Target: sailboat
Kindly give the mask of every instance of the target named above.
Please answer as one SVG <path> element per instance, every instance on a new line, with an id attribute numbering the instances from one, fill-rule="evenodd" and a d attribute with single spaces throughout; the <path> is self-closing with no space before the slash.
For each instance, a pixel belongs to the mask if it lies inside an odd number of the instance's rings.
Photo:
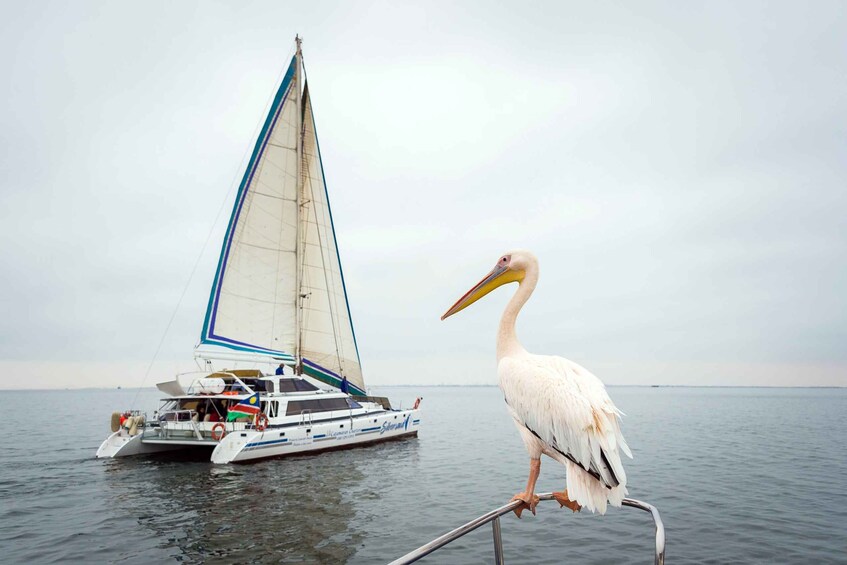
<path id="1" fill-rule="evenodd" d="M 335 234 L 309 90 L 303 67 L 301 41 L 297 36 L 295 53 L 274 97 L 238 189 L 222 246 L 195 357 L 207 369 L 156 385 L 167 397 L 152 418 L 135 410 L 112 415 L 112 432 L 96 452 L 98 458 L 119 457 L 193 448 L 208 448 L 214 463 L 230 463 L 355 446 L 417 435 L 421 423 L 419 398 L 411 409 L 394 409 L 387 398 L 367 396 Z M 242 368 L 212 369 L 223 361 Z M 184 389 L 180 378 L 191 375 L 191 385 Z"/>

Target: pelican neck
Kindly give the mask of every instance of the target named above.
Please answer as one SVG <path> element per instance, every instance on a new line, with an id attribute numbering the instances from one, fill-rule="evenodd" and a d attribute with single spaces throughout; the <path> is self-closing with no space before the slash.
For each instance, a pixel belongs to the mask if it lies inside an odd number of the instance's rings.
<path id="1" fill-rule="evenodd" d="M 505 357 L 527 352 L 517 338 L 515 327 L 517 316 L 535 288 L 538 280 L 538 273 L 530 270 L 526 272 L 524 279 L 518 283 L 518 288 L 506 306 L 501 318 L 498 331 L 496 348 L 498 361 Z"/>

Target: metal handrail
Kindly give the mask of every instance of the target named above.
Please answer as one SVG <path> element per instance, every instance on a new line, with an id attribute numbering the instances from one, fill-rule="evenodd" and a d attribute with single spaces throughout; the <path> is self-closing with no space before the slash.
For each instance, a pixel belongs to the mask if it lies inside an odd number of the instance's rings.
<path id="1" fill-rule="evenodd" d="M 198 422 L 194 422 L 193 416 L 190 422 L 194 432 L 197 439 L 202 441 L 204 438 L 204 436 L 200 431 L 198 427 Z"/>
<path id="2" fill-rule="evenodd" d="M 312 415 L 312 409 L 303 409 L 300 414 L 300 425 L 302 426 L 306 425 L 313 426 Z M 308 415 L 308 422 L 305 420 Z"/>
<path id="3" fill-rule="evenodd" d="M 388 565 L 403 565 L 415 562 L 455 540 L 473 531 L 487 523 L 492 523 L 495 558 L 496 565 L 504 565 L 500 522 L 499 517 L 512 511 L 519 507 L 524 502 L 517 500 L 487 513 L 445 534 L 393 561 Z M 663 565 L 665 553 L 665 535 L 663 523 L 657 509 L 648 503 L 633 499 L 626 498 L 622 500 L 623 505 L 643 510 L 651 514 L 655 525 L 655 565 Z M 541 500 L 553 500 L 552 492 L 538 495 Z"/>

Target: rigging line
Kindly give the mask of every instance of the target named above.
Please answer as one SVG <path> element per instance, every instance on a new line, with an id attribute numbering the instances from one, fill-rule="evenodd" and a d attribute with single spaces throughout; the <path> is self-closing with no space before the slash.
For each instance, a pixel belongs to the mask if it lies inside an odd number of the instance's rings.
<path id="1" fill-rule="evenodd" d="M 305 325 L 304 316 L 304 300 L 307 296 L 304 292 L 305 264 L 307 224 L 304 220 L 304 207 L 310 203 L 304 200 L 304 169 L 303 96 L 305 92 L 305 82 L 302 52 L 300 48 L 299 36 L 297 43 L 297 66 L 296 70 L 297 82 L 296 134 L 297 150 L 297 174 L 296 197 L 297 204 L 296 245 L 295 271 L 296 283 L 295 332 L 296 330 L 295 353 L 296 360 L 295 375 L 298 370 L 303 373 L 303 329 Z"/>
<path id="2" fill-rule="evenodd" d="M 326 289 L 335 346 L 339 370 L 344 377 L 344 367 L 342 355 L 343 346 L 340 342 L 337 326 L 336 313 L 338 309 L 337 302 L 337 290 L 333 279 L 332 292 L 330 292 L 330 282 L 326 266 L 326 258 L 325 251 L 329 253 L 328 244 L 329 238 L 326 219 L 329 214 L 329 199 L 326 187 L 326 180 L 323 176 L 322 167 L 317 167 L 316 176 L 319 174 L 325 200 L 323 231 L 323 239 L 317 215 L 317 206 L 315 206 L 315 223 L 319 242 Z M 316 127 L 314 120 L 313 109 L 310 92 L 308 103 L 309 117 L 312 128 L 312 136 L 315 140 L 313 162 L 320 163 L 320 154 L 318 149 Z M 312 199 L 316 198 L 312 187 L 310 174 L 310 186 Z M 333 241 L 337 251 L 337 242 L 333 236 Z M 305 64 L 303 67 L 304 79 L 306 76 Z M 327 242 L 327 247 L 323 243 L 324 238 Z"/>
<path id="3" fill-rule="evenodd" d="M 334 285 L 330 288 L 330 280 L 328 274 L 326 256 L 328 251 L 327 218 L 327 203 L 323 201 L 322 217 L 323 223 L 318 217 L 318 201 L 313 208 L 315 223 L 315 229 L 318 239 L 318 244 L 324 276 L 330 318 L 332 327 L 339 370 L 344 377 L 344 369 L 339 342 L 339 336 L 335 317 L 338 305 L 334 304 L 335 293 L 330 291 L 335 289 Z M 303 154 L 311 157 L 309 163 L 310 167 L 308 173 L 309 189 L 312 200 L 316 199 L 314 187 L 315 181 L 320 180 L 324 191 L 323 195 L 326 199 L 325 181 L 322 177 L 317 180 L 318 171 L 313 175 L 311 171 L 311 165 L 315 164 L 319 158 L 316 142 L 312 147 L 313 155 L 308 155 L 305 149 Z M 307 102 L 309 121 L 312 127 L 310 131 L 311 135 L 309 139 L 316 138 L 311 101 L 311 96 Z"/>
<path id="4" fill-rule="evenodd" d="M 299 237 L 299 243 L 301 251 L 297 267 L 299 274 L 299 285 L 297 289 L 297 306 L 299 313 L 299 323 L 297 328 L 298 352 L 298 361 L 302 371 L 303 345 L 303 329 L 307 324 L 306 317 L 308 313 L 304 307 L 304 300 L 310 297 L 311 292 L 305 294 L 304 290 L 307 286 L 305 265 L 306 251 L 306 238 L 308 234 L 308 208 L 312 203 L 312 199 L 305 199 L 306 177 L 304 172 L 306 163 L 305 151 L 301 142 L 300 171 L 300 183 L 298 190 L 300 197 L 300 205 L 298 209 L 298 224 L 297 229 Z M 302 128 L 298 135 L 302 135 Z"/>
<path id="5" fill-rule="evenodd" d="M 326 263 L 326 253 L 329 251 L 328 246 L 328 240 L 326 220 L 326 208 L 323 209 L 324 221 L 321 225 L 318 219 L 317 206 L 314 207 L 316 229 L 320 246 L 320 251 L 325 280 L 325 284 L 330 312 L 329 312 L 332 325 L 336 352 L 340 372 L 344 377 L 344 367 L 342 362 L 341 349 L 339 343 L 339 335 L 336 322 L 336 313 L 337 309 L 335 289 L 335 284 L 330 289 L 330 281 Z M 311 99 L 308 106 L 311 112 Z M 310 174 L 310 189 L 312 186 Z M 312 195 L 314 199 L 314 190 L 312 190 Z M 319 229 L 323 226 L 323 230 Z"/>
<path id="6" fill-rule="evenodd" d="M 248 144 L 227 190 L 204 242 L 196 259 L 180 296 L 147 368 L 130 404 L 132 410 L 160 352 L 166 338 L 184 299 L 213 234 L 233 190 L 237 183 L 247 157 L 252 152 L 252 145 Z M 263 123 L 282 78 L 288 67 L 288 64 L 284 64 L 277 77 L 274 88 L 267 99 L 262 113 L 251 135 L 251 139 L 255 139 Z M 289 61 L 293 55 L 291 47 L 285 61 Z"/>
<path id="7" fill-rule="evenodd" d="M 326 201 L 326 213 L 329 219 L 329 229 L 333 239 L 332 240 L 335 246 L 334 250 L 336 254 L 336 264 L 338 268 L 338 275 L 342 290 L 341 295 L 345 299 L 344 310 L 347 316 L 347 324 L 345 327 L 349 328 L 354 350 L 356 356 L 354 364 L 358 371 L 360 378 L 362 374 L 362 368 L 350 309 L 344 282 L 344 278 L 335 231 L 332 221 L 331 207 L 320 152 L 319 142 L 317 138 L 316 124 L 312 119 L 312 125 L 315 132 L 315 149 L 317 157 L 317 161 L 323 185 L 324 193 Z M 304 78 L 308 75 L 304 63 L 303 68 Z"/>

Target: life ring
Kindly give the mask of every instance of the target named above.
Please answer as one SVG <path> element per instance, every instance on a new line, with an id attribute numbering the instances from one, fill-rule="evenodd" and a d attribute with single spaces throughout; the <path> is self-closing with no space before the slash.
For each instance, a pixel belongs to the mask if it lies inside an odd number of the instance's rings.
<path id="1" fill-rule="evenodd" d="M 413 408 L 414 410 L 418 409 L 421 401 L 422 397 L 418 397 L 415 402 Z"/>
<path id="2" fill-rule="evenodd" d="M 263 413 L 259 413 L 256 417 L 254 427 L 259 431 L 264 431 L 267 427 L 269 423 L 269 417 Z"/>
<path id="3" fill-rule="evenodd" d="M 215 441 L 219 441 L 223 439 L 226 435 L 226 425 L 222 422 L 218 422 L 212 427 L 211 434 L 211 438 Z M 221 432 L 218 436 L 217 432 Z"/>

